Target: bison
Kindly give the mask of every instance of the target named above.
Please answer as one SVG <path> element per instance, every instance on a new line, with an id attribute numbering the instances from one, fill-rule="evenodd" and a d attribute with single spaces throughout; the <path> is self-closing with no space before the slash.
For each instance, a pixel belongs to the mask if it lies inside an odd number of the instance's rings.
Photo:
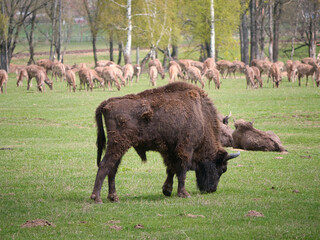
<path id="1" fill-rule="evenodd" d="M 102 203 L 100 192 L 104 179 L 108 175 L 109 193 L 107 198 L 111 201 L 118 201 L 115 184 L 115 176 L 123 155 L 133 146 L 142 160 L 146 162 L 146 151 L 156 151 L 160 153 L 166 166 L 167 178 L 162 186 L 163 194 L 167 196 L 171 196 L 174 174 L 178 180 L 178 197 L 191 197 L 185 188 L 186 171 L 192 170 L 196 171 L 197 186 L 201 192 L 215 192 L 221 176 L 226 171 L 228 160 L 239 156 L 241 152 L 230 154 L 222 147 L 219 137 L 220 133 L 220 123 L 215 106 L 204 91 L 196 86 L 183 82 L 175 82 L 164 86 L 147 90 L 137 94 L 132 94 L 121 97 L 110 98 L 99 105 L 96 110 L 95 116 L 97 127 L 97 161 L 98 169 L 93 191 L 91 197 L 97 203 Z M 103 117 L 105 122 L 108 139 L 107 144 L 104 130 Z M 106 152 L 101 162 L 102 153 L 106 147 Z"/>
<path id="2" fill-rule="evenodd" d="M 247 150 L 266 151 L 271 151 L 288 152 L 284 148 L 278 136 L 270 131 L 265 132 L 257 129 L 253 127 L 253 122 L 246 122 L 243 118 L 235 121 L 234 125 L 235 129 L 232 134 L 233 142 L 233 147 Z"/>

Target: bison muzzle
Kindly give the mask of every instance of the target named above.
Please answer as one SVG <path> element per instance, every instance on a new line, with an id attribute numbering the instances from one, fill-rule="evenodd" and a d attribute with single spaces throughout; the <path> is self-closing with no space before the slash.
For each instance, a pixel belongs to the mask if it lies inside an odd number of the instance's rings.
<path id="1" fill-rule="evenodd" d="M 241 153 L 228 154 L 221 144 L 220 139 L 220 122 L 218 118 L 217 111 L 213 104 L 204 91 L 193 85 L 182 82 L 177 82 L 161 87 L 152 89 L 136 94 L 132 94 L 121 97 L 111 98 L 101 103 L 96 110 L 97 136 L 97 160 L 98 170 L 93 191 L 91 197 L 97 203 L 102 203 L 100 192 L 104 179 L 108 175 L 109 193 L 107 198 L 111 201 L 118 201 L 115 185 L 115 176 L 123 155 L 133 146 L 136 151 L 143 161 L 146 161 L 146 151 L 156 151 L 160 153 L 166 166 L 167 177 L 163 186 L 163 195 L 171 196 L 174 174 L 178 180 L 178 197 L 191 197 L 185 188 L 186 172 L 193 169 L 196 173 L 197 185 L 201 192 L 215 192 L 221 176 L 227 169 L 228 160 L 237 157 Z M 104 116 L 108 141 L 106 142 L 102 116 Z M 101 162 L 102 153 L 106 147 L 106 152 Z"/>

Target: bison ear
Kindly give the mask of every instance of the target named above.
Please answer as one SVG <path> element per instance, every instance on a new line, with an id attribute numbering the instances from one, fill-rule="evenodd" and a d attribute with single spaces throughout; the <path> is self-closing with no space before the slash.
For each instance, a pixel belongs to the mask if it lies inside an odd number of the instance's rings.
<path id="1" fill-rule="evenodd" d="M 237 153 L 232 153 L 227 155 L 224 160 L 227 161 L 234 158 L 238 157 L 240 154 L 239 150 Z"/>
<path id="2" fill-rule="evenodd" d="M 252 128 L 255 120 L 254 118 L 251 122 L 249 122 L 252 126 Z"/>

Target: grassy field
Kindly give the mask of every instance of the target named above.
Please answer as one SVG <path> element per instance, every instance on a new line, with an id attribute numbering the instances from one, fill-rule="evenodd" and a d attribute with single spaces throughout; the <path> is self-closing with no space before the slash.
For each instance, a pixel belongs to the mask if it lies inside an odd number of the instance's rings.
<path id="1" fill-rule="evenodd" d="M 255 120 L 255 128 L 274 131 L 280 138 L 288 153 L 242 151 L 241 156 L 229 163 L 228 170 L 221 178 L 217 192 L 210 194 L 200 194 L 196 187 L 194 171 L 187 174 L 186 188 L 193 197 L 186 199 L 178 198 L 176 192 L 177 183 L 175 179 L 173 197 L 163 197 L 161 188 L 165 178 L 165 168 L 158 153 L 147 152 L 148 163 L 143 164 L 132 148 L 124 157 L 116 178 L 119 203 L 111 203 L 107 201 L 107 183 L 102 190 L 103 205 L 97 205 L 89 198 L 92 191 L 96 173 L 96 131 L 94 119 L 95 109 L 100 102 L 110 97 L 134 93 L 150 88 L 145 72 L 140 82 L 117 91 L 108 92 L 101 89 L 94 89 L 92 93 L 84 91 L 73 93 L 67 92 L 66 83 L 54 82 L 54 90 L 42 94 L 37 92 L 35 85 L 27 92 L 26 81 L 21 89 L 16 87 L 15 74 L 10 74 L 7 93 L 0 96 L 0 239 L 319 239 L 320 233 L 320 148 L 320 89 L 311 85 L 299 87 L 297 83 L 289 83 L 284 79 L 279 89 L 272 88 L 272 84 L 265 81 L 263 89 L 247 90 L 244 78 L 223 80 L 220 90 L 204 87 L 220 112 L 227 115 L 231 110 L 234 119 Z M 27 220 L 43 219 L 53 224 L 52 226 L 23 228 Z M 251 210 L 262 213 L 264 217 L 250 217 L 245 215 Z M 165 80 L 157 80 L 158 87 L 168 82 L 168 74 Z M 136 228 L 139 223 L 142 227 Z"/>

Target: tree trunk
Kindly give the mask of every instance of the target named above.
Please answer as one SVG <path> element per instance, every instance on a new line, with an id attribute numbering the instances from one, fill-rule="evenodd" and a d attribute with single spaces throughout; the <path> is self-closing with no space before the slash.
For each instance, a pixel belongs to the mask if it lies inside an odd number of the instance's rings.
<path id="1" fill-rule="evenodd" d="M 113 42 L 113 36 L 114 35 L 110 34 L 109 41 L 109 47 L 110 61 L 114 61 L 114 54 L 113 51 L 114 53 Z"/>
<path id="2" fill-rule="evenodd" d="M 260 31 L 260 42 L 259 40 L 260 44 L 259 42 L 260 48 L 260 59 L 264 59 L 265 55 L 264 54 L 265 43 L 264 28 L 265 12 L 265 10 L 263 6 L 261 9 L 261 14 Z"/>
<path id="3" fill-rule="evenodd" d="M 268 4 L 269 10 L 269 34 L 270 32 L 269 41 L 269 60 L 272 61 L 273 61 L 273 40 L 274 42 L 273 35 L 273 0 L 269 0 L 269 6 Z"/>
<path id="4" fill-rule="evenodd" d="M 62 7 L 62 0 L 59 0 L 59 8 L 58 19 L 59 25 L 58 36 L 56 48 L 57 58 L 58 61 L 61 61 L 61 23 Z"/>
<path id="5" fill-rule="evenodd" d="M 29 55 L 30 53 L 29 59 L 27 64 L 29 64 L 27 65 L 33 64 L 35 63 L 34 58 L 34 48 L 33 43 L 34 33 L 35 23 L 36 15 L 36 11 L 32 13 L 31 20 L 31 27 L 30 34 L 28 37 L 27 30 L 25 29 L 27 37 L 27 38 L 29 45 Z"/>
<path id="6" fill-rule="evenodd" d="M 208 54 L 209 57 L 211 58 L 215 58 L 215 34 L 214 17 L 214 0 L 211 0 L 210 3 L 211 20 L 210 43 L 210 50 Z"/>
<path id="7" fill-rule="evenodd" d="M 118 56 L 118 60 L 117 64 L 120 65 L 122 58 L 123 49 L 123 45 L 122 42 L 119 42 L 118 45 L 118 49 L 119 51 Z"/>
<path id="8" fill-rule="evenodd" d="M 136 47 L 136 64 L 139 64 L 140 55 L 140 51 L 139 47 Z"/>
<path id="9" fill-rule="evenodd" d="M 50 55 L 49 59 L 53 61 L 54 59 L 54 51 L 55 53 L 54 47 L 56 43 L 56 12 L 57 4 L 57 0 L 54 0 L 54 4 L 52 6 L 52 10 L 51 8 L 52 14 L 52 35 L 50 45 Z"/>
<path id="10" fill-rule="evenodd" d="M 171 55 L 172 59 L 177 60 L 178 58 L 178 46 L 176 45 L 172 45 L 172 50 Z"/>
<path id="11" fill-rule="evenodd" d="M 279 45 L 279 32 L 280 20 L 282 9 L 282 2 L 280 1 L 276 2 L 275 1 L 274 10 L 274 17 L 273 34 L 274 38 L 273 49 L 273 62 L 277 62 L 278 61 Z"/>
<path id="12" fill-rule="evenodd" d="M 239 28 L 240 34 L 241 53 L 241 61 L 245 63 L 247 66 L 249 63 L 249 50 L 248 52 L 249 46 L 248 31 L 247 22 L 247 18 L 246 14 L 247 10 L 245 10 L 241 17 L 241 23 Z"/>
<path id="13" fill-rule="evenodd" d="M 310 19 L 309 30 L 309 37 L 310 35 L 309 42 L 309 57 L 314 58 L 315 60 L 316 56 L 316 36 L 315 23 L 315 13 L 314 13 L 308 18 Z M 316 3 L 314 3 L 314 9 L 316 9 Z"/>
<path id="14" fill-rule="evenodd" d="M 164 69 L 166 70 L 167 68 L 168 63 L 168 59 L 170 55 L 169 51 L 169 47 L 167 47 L 164 51 L 164 53 L 163 64 L 162 64 Z"/>
<path id="15" fill-rule="evenodd" d="M 94 57 L 95 67 L 97 67 L 97 60 L 98 62 L 96 45 L 97 34 L 92 33 L 92 39 L 93 53 Z"/>
<path id="16" fill-rule="evenodd" d="M 250 3 L 249 8 L 250 6 L 250 24 L 251 22 L 250 31 L 251 38 L 250 41 L 251 45 L 250 52 L 250 62 L 254 59 L 256 59 L 258 54 L 257 38 L 256 23 L 256 0 L 251 0 Z"/>
<path id="17" fill-rule="evenodd" d="M 124 58 L 125 64 L 130 63 L 131 63 L 131 51 L 132 33 L 132 27 L 131 4 L 131 0 L 127 0 L 127 10 L 126 15 L 128 22 L 127 39 L 127 40 L 124 52 Z"/>

